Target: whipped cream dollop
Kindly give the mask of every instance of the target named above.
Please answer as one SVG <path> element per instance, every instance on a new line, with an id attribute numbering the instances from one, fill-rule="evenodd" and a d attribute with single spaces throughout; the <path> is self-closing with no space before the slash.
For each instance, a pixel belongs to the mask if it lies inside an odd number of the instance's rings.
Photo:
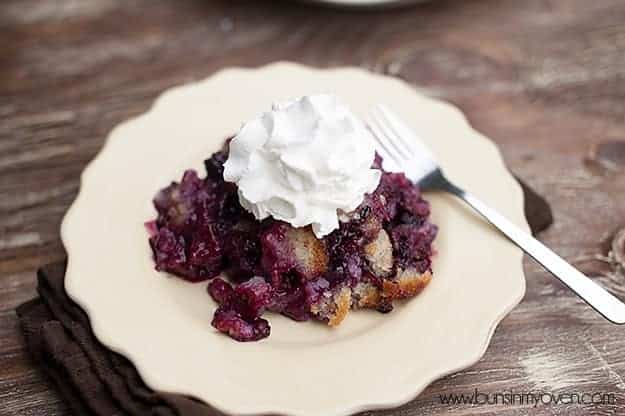
<path id="1" fill-rule="evenodd" d="M 375 155 L 373 136 L 362 122 L 333 95 L 312 95 L 280 103 L 275 103 L 271 111 L 262 114 L 244 124 L 230 144 L 229 156 L 224 166 L 224 180 L 237 184 L 239 200 L 242 206 L 260 220 L 270 217 L 287 222 L 296 228 L 311 225 L 316 237 L 321 238 L 339 227 L 338 215 L 352 211 L 363 202 L 365 194 L 373 192 L 379 184 L 381 171 L 371 168 Z"/>

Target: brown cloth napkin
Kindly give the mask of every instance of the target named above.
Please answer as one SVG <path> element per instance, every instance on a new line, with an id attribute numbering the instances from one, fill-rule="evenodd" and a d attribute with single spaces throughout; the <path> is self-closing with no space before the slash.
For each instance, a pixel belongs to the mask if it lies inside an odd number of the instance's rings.
<path id="1" fill-rule="evenodd" d="M 19 306 L 17 312 L 29 350 L 36 362 L 51 379 L 76 415 L 119 416 L 123 415 L 188 416 L 212 416 L 220 414 L 204 403 L 181 395 L 156 392 L 148 388 L 141 379 L 132 363 L 120 355 L 108 349 L 97 341 L 91 330 L 88 316 L 80 307 L 70 300 L 64 290 L 65 261 L 42 267 L 37 273 L 39 297 Z M 525 196 L 525 211 L 532 232 L 537 233 L 547 228 L 552 222 L 551 210 L 546 201 L 520 180 Z"/>
<path id="2" fill-rule="evenodd" d="M 42 267 L 38 272 L 38 292 L 40 297 L 19 306 L 17 312 L 29 350 L 37 363 L 52 380 L 76 415 L 87 415 L 110 416 L 114 415 L 203 416 L 219 414 L 201 402 L 180 395 L 156 393 L 145 385 L 131 362 L 100 344 L 93 335 L 86 313 L 68 297 L 64 290 L 65 261 Z"/>

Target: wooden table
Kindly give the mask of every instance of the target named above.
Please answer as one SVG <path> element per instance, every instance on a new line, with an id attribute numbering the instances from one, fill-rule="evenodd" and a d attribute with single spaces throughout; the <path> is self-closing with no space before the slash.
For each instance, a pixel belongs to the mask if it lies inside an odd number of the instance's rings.
<path id="1" fill-rule="evenodd" d="M 399 77 L 428 93 L 458 104 L 476 128 L 497 142 L 511 170 L 547 197 L 554 210 L 555 224 L 540 238 L 616 293 L 625 296 L 623 265 L 606 259 L 615 234 L 625 223 L 625 2 L 617 0 L 462 0 L 439 0 L 409 9 L 383 12 L 336 11 L 278 1 L 142 0 L 3 0 L 0 11 L 0 415 L 67 415 L 67 408 L 27 355 L 13 308 L 35 295 L 34 270 L 40 265 L 63 257 L 58 224 L 78 190 L 80 172 L 101 146 L 108 131 L 120 121 L 145 111 L 159 92 L 171 86 L 206 77 L 219 68 L 235 65 L 256 66 L 278 60 L 291 60 L 318 67 L 356 65 Z M 625 329 L 607 323 L 534 263 L 526 261 L 527 293 L 523 302 L 501 323 L 484 358 L 471 368 L 433 383 L 419 398 L 401 408 L 380 413 L 400 415 L 440 414 L 447 411 L 454 415 L 489 414 L 625 414 Z M 476 389 L 484 393 L 541 391 L 549 393 L 615 393 L 616 404 L 599 406 L 571 404 L 528 406 L 518 405 L 447 405 L 440 402 L 439 394 L 471 394 Z"/>

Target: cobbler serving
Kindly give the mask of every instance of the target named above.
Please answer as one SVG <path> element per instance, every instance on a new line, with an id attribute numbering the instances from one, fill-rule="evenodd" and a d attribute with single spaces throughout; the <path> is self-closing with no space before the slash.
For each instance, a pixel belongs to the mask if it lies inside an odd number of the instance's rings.
<path id="1" fill-rule="evenodd" d="M 432 244 L 438 228 L 429 221 L 430 207 L 418 188 L 401 173 L 385 172 L 381 159 L 370 146 L 371 155 L 352 156 L 361 169 L 347 188 L 363 194 L 356 198 L 341 190 L 349 180 L 344 166 L 326 161 L 321 165 L 308 166 L 291 153 L 276 151 L 275 140 L 284 146 L 284 136 L 296 135 L 300 153 L 302 142 L 323 145 L 328 132 L 339 136 L 330 138 L 340 146 L 340 137 L 361 135 L 363 126 L 347 112 L 336 118 L 338 104 L 324 96 L 314 96 L 307 101 L 293 101 L 271 113 L 290 111 L 291 119 L 297 126 L 312 120 L 310 137 L 285 125 L 280 127 L 277 122 L 286 118 L 281 115 L 269 121 L 266 112 L 259 120 L 269 134 L 261 140 L 251 139 L 251 143 L 275 143 L 270 147 L 258 148 L 258 155 L 249 153 L 250 145 L 245 143 L 245 128 L 205 162 L 206 175 L 202 177 L 194 170 L 186 170 L 180 182 L 174 182 L 159 192 L 153 200 L 158 216 L 148 226 L 156 268 L 192 282 L 209 280 L 208 293 L 218 305 L 212 320 L 213 327 L 239 341 L 256 341 L 270 334 L 270 324 L 263 316 L 266 311 L 276 312 L 298 321 L 316 320 L 338 326 L 352 308 L 372 308 L 384 313 L 392 311 L 394 301 L 416 296 L 432 279 Z M 258 191 L 260 176 L 276 180 L 284 186 L 272 186 L 268 194 Z M 229 162 L 241 148 L 246 149 L 244 169 L 238 169 Z M 316 163 L 314 147 L 308 147 L 305 160 Z M 346 126 L 346 118 L 354 125 L 346 133 L 335 129 L 337 125 Z M 338 189 L 340 197 L 321 200 L 319 195 L 330 194 Z M 294 167 L 296 181 L 289 176 L 288 167 Z M 245 179 L 245 172 L 254 176 L 254 182 Z M 248 125 L 247 133 L 257 131 Z M 266 158 L 258 163 L 259 154 Z"/>

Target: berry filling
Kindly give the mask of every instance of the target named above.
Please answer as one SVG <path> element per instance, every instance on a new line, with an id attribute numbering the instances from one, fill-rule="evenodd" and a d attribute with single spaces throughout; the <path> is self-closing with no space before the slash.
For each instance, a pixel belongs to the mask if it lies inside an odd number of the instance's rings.
<path id="1" fill-rule="evenodd" d="M 401 173 L 383 172 L 378 189 L 366 195 L 360 206 L 350 213 L 342 213 L 340 227 L 322 239 L 317 239 L 309 228 L 296 228 L 271 218 L 259 222 L 239 204 L 236 186 L 223 180 L 223 165 L 228 156 L 226 143 L 224 148 L 205 161 L 206 177 L 200 178 L 195 170 L 186 170 L 180 182 L 174 182 L 159 192 L 153 200 L 157 213 L 157 219 L 147 223 L 156 270 L 168 272 L 188 281 L 197 282 L 211 279 L 207 292 L 218 305 L 212 320 L 213 327 L 238 341 L 256 341 L 270 335 L 270 324 L 261 316 L 267 311 L 279 313 L 298 321 L 315 319 L 337 325 L 350 307 L 369 307 L 384 312 L 392 311 L 392 300 L 415 296 L 429 281 L 431 274 L 432 243 L 437 233 L 437 226 L 429 222 L 430 204 L 422 198 L 420 190 Z M 382 170 L 380 157 L 376 156 L 374 167 Z M 227 276 L 227 281 L 217 275 Z"/>

